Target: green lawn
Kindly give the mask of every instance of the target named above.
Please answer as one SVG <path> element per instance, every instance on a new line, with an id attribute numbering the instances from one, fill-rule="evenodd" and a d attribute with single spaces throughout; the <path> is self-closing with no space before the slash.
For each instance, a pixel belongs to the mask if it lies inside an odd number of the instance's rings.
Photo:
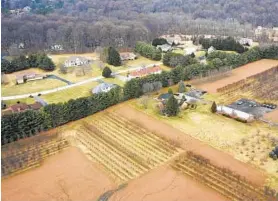
<path id="1" fill-rule="evenodd" d="M 24 94 L 29 93 L 37 92 L 46 90 L 51 89 L 58 88 L 56 87 L 66 86 L 67 84 L 59 80 L 51 79 L 44 79 L 42 80 L 32 81 L 22 84 L 17 85 L 13 83 L 14 84 L 5 85 L 1 85 L 1 91 L 2 89 L 1 95 L 4 96 L 8 96 Z"/>
<path id="2" fill-rule="evenodd" d="M 53 93 L 40 96 L 43 99 L 48 103 L 54 103 L 65 102 L 71 99 L 77 99 L 77 98 L 90 96 L 92 94 L 91 91 L 91 90 L 100 83 L 97 82 L 91 82 L 86 84 L 74 87 L 68 89 Z"/>
<path id="3" fill-rule="evenodd" d="M 204 51 L 197 51 L 195 54 L 196 58 L 197 57 L 205 56 L 206 52 Z"/>
<path id="4" fill-rule="evenodd" d="M 184 55 L 184 50 L 180 49 L 176 49 L 172 51 L 172 52 Z"/>

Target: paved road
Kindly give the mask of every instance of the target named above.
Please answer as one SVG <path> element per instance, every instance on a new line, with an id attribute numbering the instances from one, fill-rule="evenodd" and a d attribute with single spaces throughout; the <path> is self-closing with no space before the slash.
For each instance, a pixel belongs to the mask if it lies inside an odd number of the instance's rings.
<path id="1" fill-rule="evenodd" d="M 97 81 L 104 78 L 103 76 L 100 76 L 96 77 L 84 80 L 70 85 L 59 87 L 54 89 L 37 92 L 31 93 L 26 94 L 18 95 L 11 96 L 1 97 L 1 100 L 11 100 L 16 99 L 27 98 L 31 96 L 29 95 L 36 96 L 39 94 L 43 95 L 53 93 L 71 88 L 77 86 L 78 86 L 95 81 Z M 112 75 L 116 75 L 130 71 L 139 70 L 137 69 L 143 68 L 140 66 L 138 67 L 130 68 L 125 70 L 117 71 L 119 72 L 112 73 Z M 160 65 L 163 63 L 159 62 L 161 63 L 150 64 L 144 67 L 151 67 L 154 65 Z"/>

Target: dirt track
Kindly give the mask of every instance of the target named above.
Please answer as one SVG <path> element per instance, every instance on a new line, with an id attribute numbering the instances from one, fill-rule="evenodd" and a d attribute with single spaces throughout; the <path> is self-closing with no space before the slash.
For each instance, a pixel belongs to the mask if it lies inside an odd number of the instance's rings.
<path id="1" fill-rule="evenodd" d="M 40 167 L 9 178 L 2 181 L 2 201 L 47 201 L 80 200 L 84 201 L 95 200 L 103 193 L 116 187 L 108 178 L 105 174 L 95 167 L 93 163 L 87 159 L 85 155 L 78 149 L 74 147 L 71 147 L 58 154 L 55 155 L 45 160 L 44 164 Z M 69 195 L 69 199 L 67 198 L 67 194 Z"/>
<path id="2" fill-rule="evenodd" d="M 235 159 L 230 155 L 214 148 L 174 128 L 167 124 L 155 119 L 150 116 L 131 107 L 126 104 L 121 104 L 120 106 L 112 108 L 118 113 L 126 118 L 138 123 L 153 132 L 165 137 L 176 141 L 186 150 L 191 150 L 198 154 L 200 154 L 205 157 L 210 159 L 213 163 L 219 166 L 226 167 L 233 171 L 234 171 L 241 175 L 246 177 L 249 180 L 256 184 L 261 185 L 265 182 L 266 176 L 261 172 L 259 170 L 252 167 Z"/>
<path id="3" fill-rule="evenodd" d="M 272 112 L 265 114 L 264 117 L 269 120 L 274 122 L 278 123 L 278 109 L 277 109 Z"/>
<path id="4" fill-rule="evenodd" d="M 260 73 L 278 65 L 278 60 L 272 60 L 264 59 L 251 63 L 247 64 L 241 67 L 232 70 L 232 74 L 230 76 L 214 81 L 210 82 L 206 82 L 201 84 L 194 85 L 198 88 L 200 88 L 207 91 L 211 93 L 216 93 L 216 90 L 227 85 L 241 80 L 253 75 Z"/>
<path id="5" fill-rule="evenodd" d="M 168 167 L 164 166 L 153 170 L 144 176 L 129 183 L 127 187 L 114 194 L 108 201 L 175 201 L 179 200 L 186 201 L 195 201 L 206 200 L 221 201 L 225 201 L 226 199 L 213 190 L 208 188 L 185 176 L 175 171 Z"/>

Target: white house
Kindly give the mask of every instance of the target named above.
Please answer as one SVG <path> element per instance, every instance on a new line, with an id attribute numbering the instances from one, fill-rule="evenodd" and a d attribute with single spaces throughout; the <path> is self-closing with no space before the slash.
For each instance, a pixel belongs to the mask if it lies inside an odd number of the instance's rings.
<path id="1" fill-rule="evenodd" d="M 64 50 L 63 46 L 58 44 L 53 45 L 51 46 L 51 50 L 57 51 L 61 51 Z"/>
<path id="2" fill-rule="evenodd" d="M 111 89 L 116 87 L 116 86 L 115 84 L 107 83 L 102 83 L 100 84 L 93 89 L 92 92 L 93 94 L 97 94 L 103 92 L 105 93 L 110 91 Z"/>
<path id="3" fill-rule="evenodd" d="M 252 46 L 253 42 L 253 40 L 248 38 L 240 38 L 238 42 L 242 45 L 244 45 L 249 44 L 247 45 Z"/>
<path id="4" fill-rule="evenodd" d="M 155 48 L 159 49 L 159 47 L 162 51 L 163 52 L 167 52 L 172 50 L 172 49 L 171 45 L 167 44 L 162 44 L 164 45 L 157 45 L 157 47 Z"/>
<path id="5" fill-rule="evenodd" d="M 130 52 L 122 52 L 121 54 L 120 52 L 120 57 L 122 61 L 129 60 L 135 60 L 137 57 L 134 53 Z"/>
<path id="6" fill-rule="evenodd" d="M 213 52 L 216 50 L 212 45 L 209 49 L 208 47 L 208 54 L 212 53 Z"/>
<path id="7" fill-rule="evenodd" d="M 217 106 L 217 111 L 218 113 L 227 115 L 233 118 L 236 118 L 247 121 L 247 122 L 251 122 L 255 120 L 255 119 L 254 115 L 247 113 L 243 112 L 239 110 L 234 109 L 226 106 L 220 105 Z"/>
<path id="8" fill-rule="evenodd" d="M 78 66 L 89 64 L 89 60 L 86 58 L 79 56 L 73 56 L 69 58 L 65 61 L 64 65 L 65 63 L 65 67 L 69 67 Z"/>

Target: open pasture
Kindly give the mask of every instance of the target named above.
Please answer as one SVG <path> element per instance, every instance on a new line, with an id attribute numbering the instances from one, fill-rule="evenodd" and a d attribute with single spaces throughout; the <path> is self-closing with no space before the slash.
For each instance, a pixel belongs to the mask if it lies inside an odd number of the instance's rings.
<path id="1" fill-rule="evenodd" d="M 44 95 L 43 95 L 40 97 L 46 101 L 46 102 L 50 104 L 53 103 L 59 103 L 68 101 L 71 99 L 75 99 L 83 97 L 87 97 L 91 95 L 92 95 L 92 89 L 100 83 L 96 82 L 91 82 L 89 83 L 67 89 L 52 93 Z"/>

